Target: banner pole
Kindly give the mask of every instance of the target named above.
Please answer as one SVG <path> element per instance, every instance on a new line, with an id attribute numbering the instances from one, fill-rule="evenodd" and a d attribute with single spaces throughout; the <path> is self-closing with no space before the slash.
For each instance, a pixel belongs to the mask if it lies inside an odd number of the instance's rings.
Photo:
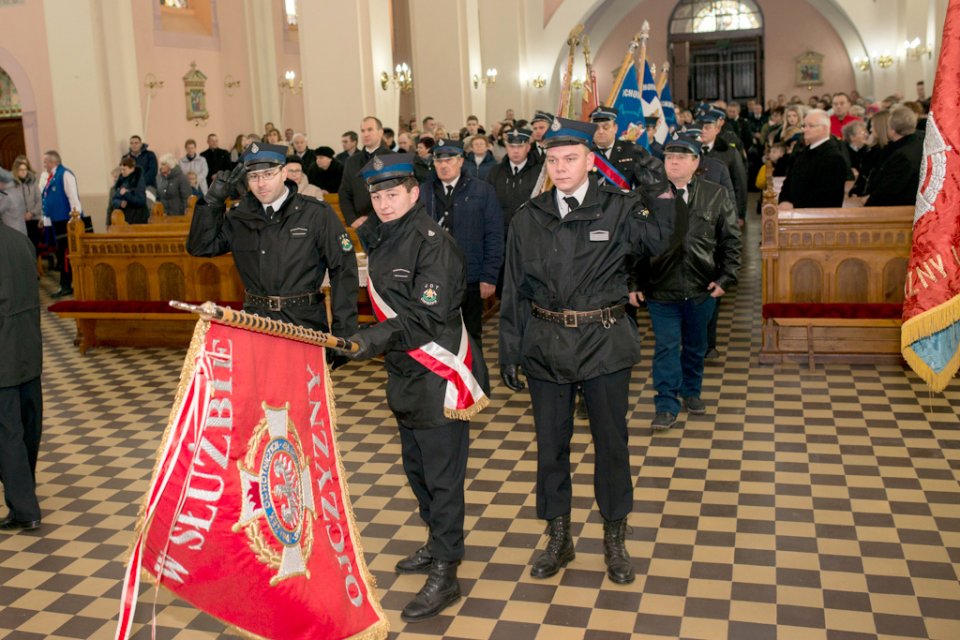
<path id="1" fill-rule="evenodd" d="M 200 315 L 203 319 L 268 335 L 286 338 L 304 343 L 331 348 L 354 353 L 359 350 L 359 345 L 355 342 L 326 333 L 277 320 L 220 306 L 208 301 L 200 305 L 171 300 L 169 303 L 171 307 Z"/>

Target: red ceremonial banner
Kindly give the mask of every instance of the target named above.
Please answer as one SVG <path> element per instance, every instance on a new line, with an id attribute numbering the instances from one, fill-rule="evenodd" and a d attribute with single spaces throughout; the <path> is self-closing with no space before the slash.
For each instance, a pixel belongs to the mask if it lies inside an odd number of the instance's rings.
<path id="1" fill-rule="evenodd" d="M 249 637 L 286 639 L 347 638 L 386 638 L 388 626 L 376 596 L 374 580 L 366 567 L 335 437 L 335 410 L 322 347 L 200 320 L 187 355 L 171 419 L 164 434 L 158 459 L 137 527 L 137 534 L 125 580 L 117 638 L 129 637 L 141 569 L 144 576 Z"/>
<path id="2" fill-rule="evenodd" d="M 950 0 L 946 13 L 939 60 L 924 138 L 924 145 L 913 230 L 913 247 L 906 275 L 901 346 L 903 357 L 919 376 L 936 392 L 942 391 L 960 368 L 960 0 Z"/>

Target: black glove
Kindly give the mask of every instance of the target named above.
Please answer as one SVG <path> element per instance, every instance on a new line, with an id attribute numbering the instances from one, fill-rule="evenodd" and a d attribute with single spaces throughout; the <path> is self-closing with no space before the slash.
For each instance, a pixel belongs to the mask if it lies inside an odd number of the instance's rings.
<path id="1" fill-rule="evenodd" d="M 333 349 L 329 348 L 326 351 L 326 360 L 329 368 L 332 372 L 350 361 L 350 358 Z"/>
<path id="2" fill-rule="evenodd" d="M 359 348 L 357 352 L 345 352 L 345 354 L 348 358 L 356 360 L 365 359 L 369 359 L 377 355 L 371 345 L 367 344 L 365 340 L 359 334 L 355 334 L 347 339 L 351 342 L 356 343 Z"/>
<path id="3" fill-rule="evenodd" d="M 244 180 L 246 171 L 243 163 L 238 163 L 228 175 L 223 171 L 218 172 L 216 179 L 210 185 L 204 197 L 205 204 L 215 206 L 223 206 L 226 200 L 237 195 L 240 186 Z"/>
<path id="4" fill-rule="evenodd" d="M 515 392 L 523 390 L 525 388 L 525 384 L 519 377 L 519 366 L 510 364 L 512 365 L 502 365 L 500 369 L 501 378 L 504 384 L 510 389 Z"/>
<path id="5" fill-rule="evenodd" d="M 669 183 L 667 179 L 663 162 L 650 154 L 644 153 L 637 159 L 635 167 L 635 173 L 640 186 L 646 193 L 655 197 L 669 190 Z"/>

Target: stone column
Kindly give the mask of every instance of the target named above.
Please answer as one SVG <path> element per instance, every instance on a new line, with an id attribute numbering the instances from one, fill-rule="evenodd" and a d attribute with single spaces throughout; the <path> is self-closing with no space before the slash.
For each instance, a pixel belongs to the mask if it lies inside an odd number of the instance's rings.
<path id="1" fill-rule="evenodd" d="M 278 67 L 276 49 L 275 25 L 277 8 L 274 3 L 257 0 L 243 0 L 244 25 L 246 33 L 250 94 L 252 98 L 252 110 L 254 131 L 262 131 L 265 123 L 269 121 L 281 127 L 280 91 L 279 84 L 281 79 L 277 72 Z M 312 3 L 301 3 L 301 7 Z"/>

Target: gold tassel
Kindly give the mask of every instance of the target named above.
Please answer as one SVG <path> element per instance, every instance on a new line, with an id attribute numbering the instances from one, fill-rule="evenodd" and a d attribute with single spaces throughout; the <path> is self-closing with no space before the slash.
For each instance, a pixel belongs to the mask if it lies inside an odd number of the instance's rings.
<path id="1" fill-rule="evenodd" d="M 940 372 L 935 371 L 911 348 L 915 342 L 948 328 L 954 324 L 960 322 L 960 294 L 950 300 L 906 321 L 901 328 L 901 354 L 914 371 L 937 393 L 942 392 L 954 377 L 960 367 L 960 349 L 955 353 Z"/>
<path id="2" fill-rule="evenodd" d="M 473 405 L 465 409 L 455 409 L 444 407 L 444 416 L 452 420 L 468 421 L 489 405 L 489 398 L 483 394 Z"/>

